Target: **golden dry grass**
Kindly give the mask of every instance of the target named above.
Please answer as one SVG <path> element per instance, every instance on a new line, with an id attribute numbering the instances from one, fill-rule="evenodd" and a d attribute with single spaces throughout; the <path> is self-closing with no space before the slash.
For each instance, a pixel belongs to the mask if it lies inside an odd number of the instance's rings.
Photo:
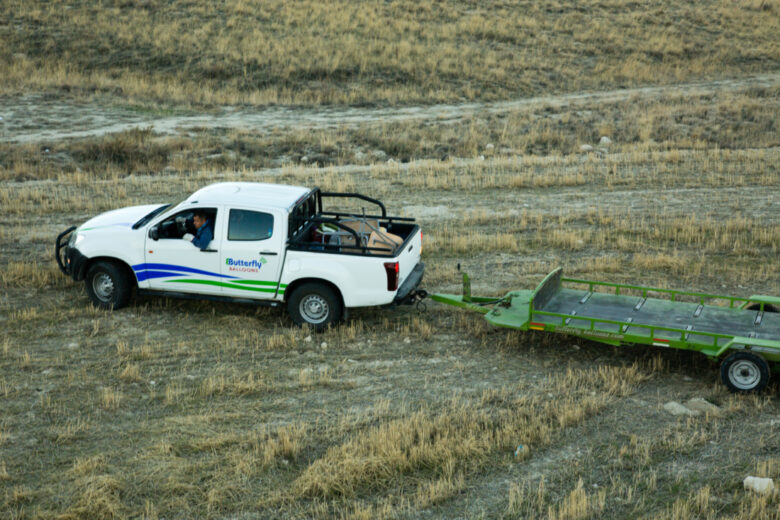
<path id="1" fill-rule="evenodd" d="M 88 96 L 97 91 L 136 101 L 181 104 L 341 103 L 442 101 L 515 97 L 541 92 L 564 91 L 665 82 L 775 70 L 780 59 L 776 42 L 778 3 L 772 0 L 737 3 L 726 1 L 701 1 L 672 5 L 659 1 L 638 3 L 619 0 L 587 5 L 569 1 L 464 4 L 460 2 L 351 2 L 228 0 L 224 2 L 146 0 L 141 3 L 87 0 L 74 3 L 10 0 L 0 8 L 0 38 L 5 44 L 0 52 L 0 88 L 4 93 L 46 89 L 72 90 Z"/>
<path id="2" fill-rule="evenodd" d="M 510 388 L 481 402 L 485 407 L 481 409 L 466 402 L 454 401 L 436 415 L 424 410 L 410 413 L 403 419 L 386 423 L 327 451 L 325 455 L 309 466 L 293 483 L 292 491 L 295 496 L 353 496 L 366 489 L 381 489 L 389 487 L 403 475 L 412 475 L 427 468 L 444 468 L 444 482 L 439 479 L 431 483 L 429 489 L 418 492 L 424 503 L 441 492 L 442 487 L 452 489 L 453 472 L 472 471 L 492 453 L 510 450 L 517 439 L 522 439 L 532 447 L 542 446 L 554 439 L 554 430 L 575 424 L 604 407 L 613 397 L 624 395 L 645 377 L 634 367 L 616 370 L 606 368 L 587 373 L 572 370 L 547 382 L 547 391 L 554 397 L 512 398 Z"/>
<path id="3" fill-rule="evenodd" d="M 368 193 L 385 201 L 391 213 L 420 214 L 425 234 L 426 288 L 440 291 L 458 287 L 457 263 L 473 274 L 476 294 L 531 286 L 558 264 L 576 276 L 744 295 L 777 290 L 780 235 L 774 199 L 780 184 L 777 87 L 732 92 L 602 104 L 589 102 L 473 116 L 446 126 L 423 121 L 261 135 L 250 131 L 194 131 L 192 136 L 160 136 L 141 130 L 94 138 L 33 145 L 0 144 L 0 201 L 5 219 L 0 231 L 0 470 L 0 516 L 10 518 L 439 518 L 693 518 L 777 519 L 778 497 L 746 494 L 739 484 L 747 473 L 780 479 L 776 395 L 733 397 L 720 387 L 716 368 L 684 354 L 619 350 L 575 340 L 493 330 L 480 318 L 435 307 L 420 316 L 406 310 L 356 310 L 350 322 L 318 337 L 293 328 L 277 310 L 142 298 L 125 310 L 111 314 L 88 307 L 82 290 L 60 275 L 52 260 L 52 238 L 66 226 L 120 205 L 177 201 L 198 186 L 223 179 L 278 182 Z M 777 2 L 696 2 L 683 6 L 623 2 L 484 5 L 383 3 L 333 7 L 334 3 L 175 2 L 31 3 L 14 1 L 0 6 L 0 91 L 67 88 L 84 97 L 91 89 L 142 104 L 398 102 L 510 97 L 541 91 L 615 87 L 776 69 L 777 51 L 772 45 Z M 721 413 L 680 420 L 665 415 L 663 401 L 698 394 L 720 405 Z M 358 163 L 355 169 L 298 165 L 302 155 L 316 153 L 321 164 Z M 613 137 L 607 152 L 578 153 L 579 145 Z M 368 152 L 382 149 L 398 162 L 378 165 Z M 485 160 L 440 160 L 444 155 Z M 283 162 L 278 172 L 260 169 Z"/>

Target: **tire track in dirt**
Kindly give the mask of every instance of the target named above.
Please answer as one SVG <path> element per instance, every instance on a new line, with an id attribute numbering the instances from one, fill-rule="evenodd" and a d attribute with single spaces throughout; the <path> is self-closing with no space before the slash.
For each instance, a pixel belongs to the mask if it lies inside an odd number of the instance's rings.
<path id="1" fill-rule="evenodd" d="M 54 99 L 41 95 L 27 95 L 0 99 L 0 142 L 32 143 L 72 138 L 94 137 L 140 127 L 149 128 L 156 133 L 174 135 L 198 129 L 240 129 L 264 133 L 284 129 L 318 129 L 417 120 L 446 124 L 456 122 L 476 113 L 494 114 L 542 106 L 558 107 L 591 103 L 614 103 L 634 98 L 645 99 L 684 95 L 702 95 L 755 88 L 766 88 L 780 84 L 780 72 L 733 79 L 724 79 L 660 86 L 654 86 L 593 92 L 583 92 L 533 97 L 501 102 L 370 108 L 360 107 L 327 107 L 309 108 L 278 106 L 261 108 L 223 107 L 209 113 L 183 113 L 172 115 L 145 113 L 125 107 L 102 106 L 91 103 Z"/>

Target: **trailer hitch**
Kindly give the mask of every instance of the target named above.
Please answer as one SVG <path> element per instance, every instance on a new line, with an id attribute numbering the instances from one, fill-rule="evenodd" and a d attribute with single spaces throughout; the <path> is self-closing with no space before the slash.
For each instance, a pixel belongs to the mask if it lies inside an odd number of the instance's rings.
<path id="1" fill-rule="evenodd" d="M 427 305 L 424 300 L 428 297 L 428 293 L 426 290 L 420 289 L 421 290 L 416 290 L 410 295 L 412 299 L 410 303 L 414 303 L 418 312 L 425 312 L 427 309 Z"/>

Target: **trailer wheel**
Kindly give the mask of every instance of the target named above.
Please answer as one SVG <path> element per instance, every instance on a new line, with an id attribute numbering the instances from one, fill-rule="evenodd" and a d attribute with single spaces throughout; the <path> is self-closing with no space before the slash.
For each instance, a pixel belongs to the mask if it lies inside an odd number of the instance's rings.
<path id="1" fill-rule="evenodd" d="M 128 304 L 132 290 L 132 284 L 126 272 L 116 263 L 108 261 L 98 261 L 89 267 L 86 274 L 85 281 L 87 293 L 94 305 L 102 309 L 120 309 Z"/>
<path id="2" fill-rule="evenodd" d="M 288 301 L 288 312 L 295 323 L 300 326 L 308 326 L 319 332 L 325 330 L 329 325 L 334 324 L 341 320 L 343 313 L 343 306 L 340 298 L 330 286 L 324 284 L 316 283 L 306 283 L 294 289 Z"/>
<path id="3" fill-rule="evenodd" d="M 737 352 L 728 356 L 723 362 L 721 366 L 721 378 L 723 383 L 733 392 L 748 393 L 761 391 L 766 387 L 769 381 L 770 375 L 769 367 L 766 361 L 760 356 L 747 352 Z"/>

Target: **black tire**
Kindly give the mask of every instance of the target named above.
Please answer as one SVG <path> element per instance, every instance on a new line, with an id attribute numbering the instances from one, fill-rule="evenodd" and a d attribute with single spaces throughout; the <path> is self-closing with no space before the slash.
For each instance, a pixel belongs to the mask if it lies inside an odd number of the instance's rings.
<path id="1" fill-rule="evenodd" d="M 98 261 L 88 268 L 85 279 L 87 293 L 95 306 L 102 309 L 119 309 L 127 305 L 132 293 L 132 283 L 125 269 L 116 263 L 108 261 Z"/>
<path id="2" fill-rule="evenodd" d="M 761 356 L 747 352 L 735 352 L 727 357 L 721 365 L 721 377 L 722 381 L 731 392 L 747 393 L 758 392 L 767 387 L 770 377 L 770 372 L 768 363 Z"/>
<path id="3" fill-rule="evenodd" d="M 329 286 L 322 283 L 311 282 L 301 285 L 293 290 L 287 302 L 288 312 L 295 323 L 300 326 L 308 326 L 318 332 L 325 330 L 328 326 L 339 322 L 343 316 L 343 306 L 340 296 Z"/>

